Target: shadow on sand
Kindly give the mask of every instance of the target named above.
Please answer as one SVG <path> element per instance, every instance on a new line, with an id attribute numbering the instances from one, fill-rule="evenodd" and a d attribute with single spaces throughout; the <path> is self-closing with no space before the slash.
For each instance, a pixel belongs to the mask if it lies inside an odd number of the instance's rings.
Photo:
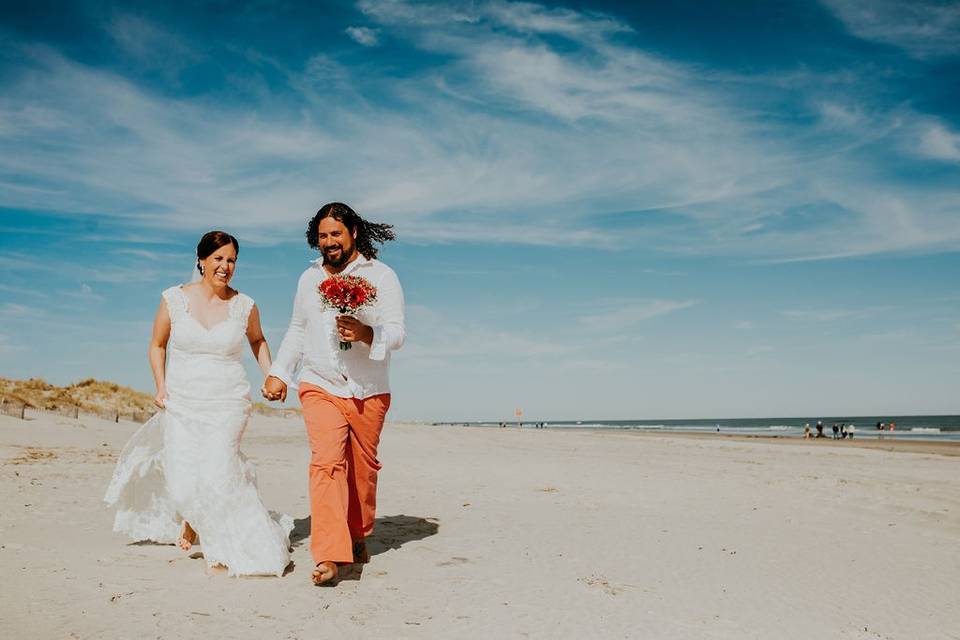
<path id="1" fill-rule="evenodd" d="M 368 549 L 371 557 L 392 549 L 398 549 L 404 544 L 426 538 L 439 533 L 439 524 L 435 518 L 426 518 L 403 515 L 377 517 L 373 534 L 367 538 Z M 291 546 L 296 548 L 310 535 L 311 517 L 307 517 L 295 520 L 293 529 L 290 536 Z"/>
<path id="2" fill-rule="evenodd" d="M 438 534 L 439 524 L 435 518 L 426 518 L 402 515 L 376 517 L 374 532 L 367 540 L 369 555 L 374 556 L 393 549 L 398 549 L 406 543 L 420 540 Z M 311 518 L 308 516 L 294 521 L 294 526 L 290 536 L 291 548 L 298 548 L 310 535 Z M 363 571 L 363 565 L 356 564 L 342 567 L 341 580 L 359 580 Z M 144 546 L 158 544 L 150 541 L 129 542 L 127 546 Z M 192 559 L 200 559 L 204 556 L 198 549 L 186 556 Z M 284 572 L 285 576 L 293 572 L 295 565 L 292 561 Z M 173 546 L 168 543 L 161 546 Z"/>
<path id="3" fill-rule="evenodd" d="M 423 539 L 438 533 L 440 524 L 433 518 L 425 518 L 403 515 L 377 517 L 373 534 L 367 538 L 367 548 L 372 557 L 389 550 L 398 549 L 406 543 Z M 296 519 L 290 537 L 291 547 L 296 548 L 310 535 L 311 517 Z M 341 565 L 340 581 L 351 581 L 360 580 L 363 572 L 364 564 Z M 293 562 L 286 573 L 293 572 Z"/>

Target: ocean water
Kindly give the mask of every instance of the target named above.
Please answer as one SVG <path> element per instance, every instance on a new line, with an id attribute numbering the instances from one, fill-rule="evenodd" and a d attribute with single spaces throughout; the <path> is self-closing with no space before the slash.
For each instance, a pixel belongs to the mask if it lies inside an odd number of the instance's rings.
<path id="1" fill-rule="evenodd" d="M 788 437 L 802 437 L 805 424 L 810 423 L 812 434 L 816 434 L 815 426 L 818 419 L 824 423 L 824 436 L 833 437 L 832 426 L 834 422 L 856 425 L 855 438 L 875 439 L 880 436 L 876 428 L 876 422 L 895 422 L 895 429 L 892 434 L 885 429 L 882 437 L 909 440 L 960 441 L 960 415 L 949 415 L 937 416 L 923 415 L 919 416 L 831 416 L 722 419 L 656 420 L 609 420 L 547 421 L 542 423 L 549 428 L 574 428 L 625 429 L 645 431 L 696 432 L 717 432 L 750 435 L 776 435 Z M 497 427 L 500 422 L 474 422 L 465 424 L 469 426 Z M 538 423 L 532 421 L 523 423 L 523 428 L 531 428 Z M 515 419 L 506 423 L 514 428 L 517 423 Z"/>

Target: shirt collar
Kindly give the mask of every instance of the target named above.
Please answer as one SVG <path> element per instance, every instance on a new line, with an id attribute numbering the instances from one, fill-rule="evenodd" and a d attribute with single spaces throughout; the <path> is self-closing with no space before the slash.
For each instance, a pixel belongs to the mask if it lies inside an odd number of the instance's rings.
<path id="1" fill-rule="evenodd" d="M 344 274 L 348 274 L 363 266 L 366 266 L 371 261 L 361 254 L 358 253 L 357 258 L 347 265 L 345 269 L 340 273 Z"/>
<path id="2" fill-rule="evenodd" d="M 367 258 L 362 254 L 358 254 L 357 258 L 350 263 L 340 274 L 345 275 L 357 268 L 372 263 L 372 260 Z M 323 256 L 312 260 L 312 264 L 318 268 L 323 269 Z M 323 273 L 326 273 L 325 269 Z"/>

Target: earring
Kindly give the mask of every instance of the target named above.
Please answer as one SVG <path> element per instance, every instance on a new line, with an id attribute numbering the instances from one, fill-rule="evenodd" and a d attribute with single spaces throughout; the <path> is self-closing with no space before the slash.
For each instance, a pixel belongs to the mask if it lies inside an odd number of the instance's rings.
<path id="1" fill-rule="evenodd" d="M 197 264 L 197 268 L 201 276 L 204 274 L 204 269 L 198 260 Z"/>

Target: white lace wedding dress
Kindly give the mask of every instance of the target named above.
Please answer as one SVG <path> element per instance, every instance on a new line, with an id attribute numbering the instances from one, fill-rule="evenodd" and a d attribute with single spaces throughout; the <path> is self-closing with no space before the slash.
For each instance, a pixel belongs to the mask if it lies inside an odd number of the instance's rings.
<path id="1" fill-rule="evenodd" d="M 199 535 L 199 543 L 208 566 L 225 565 L 230 575 L 281 575 L 289 562 L 289 535 L 294 523 L 289 516 L 268 512 L 259 498 L 254 467 L 238 450 L 250 413 L 249 385 L 241 361 L 248 317 L 254 300 L 240 293 L 230 301 L 228 318 L 208 329 L 190 315 L 187 296 L 178 285 L 162 292 L 173 325 L 167 347 L 166 385 L 168 393 L 165 410 L 159 412 L 139 429 L 124 447 L 104 499 L 117 508 L 114 529 L 136 539 L 172 544 L 178 537 L 185 519 Z"/>

